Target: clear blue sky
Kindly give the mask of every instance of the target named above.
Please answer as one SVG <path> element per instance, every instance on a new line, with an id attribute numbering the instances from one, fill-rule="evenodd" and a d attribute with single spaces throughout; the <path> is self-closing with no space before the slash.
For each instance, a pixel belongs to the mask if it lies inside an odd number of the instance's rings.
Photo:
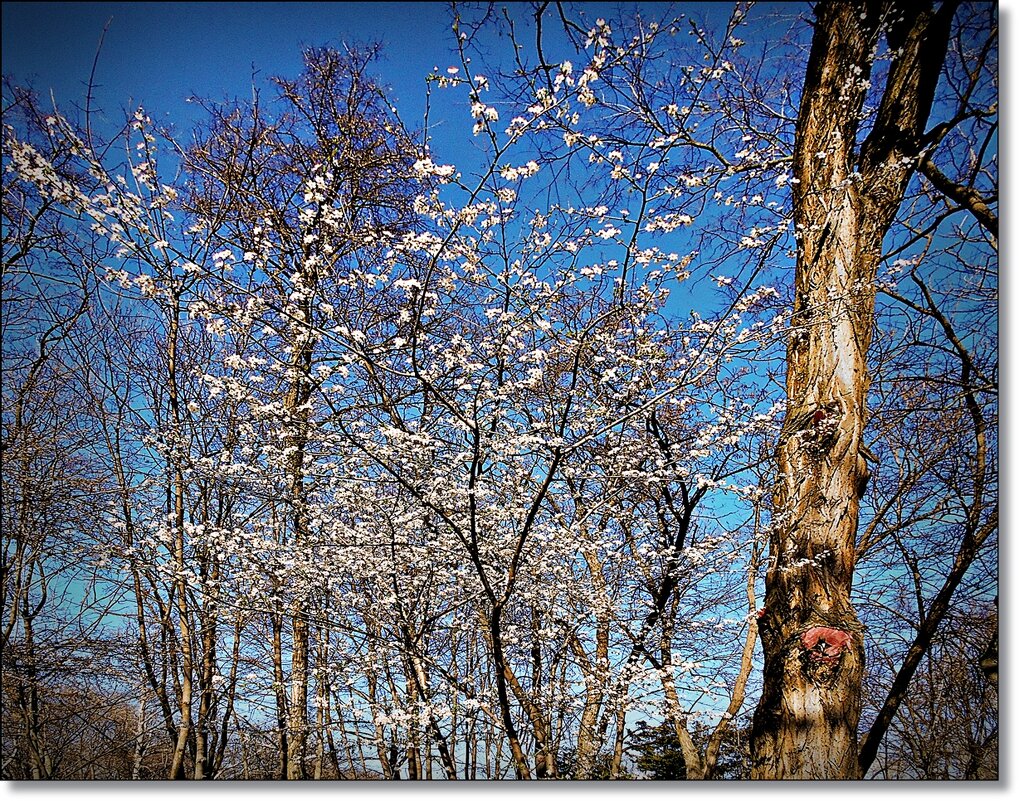
<path id="1" fill-rule="evenodd" d="M 384 47 L 379 73 L 394 90 L 394 101 L 412 128 L 421 118 L 426 74 L 450 56 L 449 9 L 443 2 L 257 3 L 57 3 L 3 2 L 2 71 L 20 83 L 29 83 L 45 97 L 51 89 L 65 114 L 82 101 L 103 27 L 110 21 L 96 70 L 98 104 L 114 122 L 121 118 L 121 109 L 144 105 L 156 120 L 172 121 L 186 130 L 198 110 L 183 101 L 190 95 L 219 99 L 249 95 L 253 68 L 262 79 L 274 75 L 297 76 L 302 47 L 380 42 Z"/>
<path id="2" fill-rule="evenodd" d="M 425 76 L 434 69 L 456 64 L 449 3 L 430 2 L 4 2 L 2 6 L 2 71 L 20 84 L 31 84 L 45 100 L 51 90 L 62 112 L 72 118 L 75 105 L 83 106 L 89 76 L 104 27 L 109 23 L 96 69 L 93 109 L 100 108 L 115 127 L 123 121 L 123 111 L 143 106 L 158 123 L 172 122 L 183 132 L 204 116 L 184 100 L 191 95 L 215 100 L 250 97 L 253 70 L 261 81 L 275 75 L 295 77 L 301 72 L 301 50 L 310 46 L 380 43 L 384 47 L 375 75 L 393 90 L 392 99 L 405 123 L 413 130 L 422 122 L 425 99 Z M 715 24 L 723 23 L 733 8 L 733 2 L 680 3 L 676 10 Z M 505 3 L 522 28 L 528 27 L 534 12 L 528 3 Z M 546 26 L 549 46 L 562 34 L 558 26 Z M 649 3 L 646 8 L 660 14 L 665 4 Z M 791 4 L 789 13 L 801 13 L 805 4 Z M 588 3 L 585 10 L 596 14 L 598 4 Z M 464 115 L 461 128 L 469 131 L 470 121 Z"/>

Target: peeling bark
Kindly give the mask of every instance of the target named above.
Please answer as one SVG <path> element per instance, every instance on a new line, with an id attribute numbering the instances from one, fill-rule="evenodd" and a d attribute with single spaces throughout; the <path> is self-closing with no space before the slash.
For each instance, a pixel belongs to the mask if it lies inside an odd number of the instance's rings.
<path id="1" fill-rule="evenodd" d="M 882 244 L 915 169 L 920 144 L 944 58 L 954 3 L 902 5 L 876 0 L 862 4 L 833 0 L 816 5 L 817 20 L 801 103 L 794 153 L 794 222 L 798 244 L 792 333 L 787 350 L 787 413 L 777 448 L 778 475 L 766 586 L 766 613 L 758 623 L 764 650 L 764 685 L 753 728 L 754 779 L 841 779 L 858 777 L 857 740 L 864 659 L 863 631 L 851 601 L 860 495 L 866 465 L 861 453 L 869 381 L 867 358 L 873 322 L 876 270 L 882 255 Z M 884 33 L 894 53 L 873 126 L 857 154 L 857 132 L 880 34 Z"/>

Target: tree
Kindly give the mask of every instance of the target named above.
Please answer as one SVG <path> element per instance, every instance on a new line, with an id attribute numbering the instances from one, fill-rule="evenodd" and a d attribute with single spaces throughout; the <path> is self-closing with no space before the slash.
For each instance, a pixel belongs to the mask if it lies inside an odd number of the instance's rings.
<path id="1" fill-rule="evenodd" d="M 641 720 L 631 737 L 630 750 L 636 754 L 635 765 L 651 779 L 672 780 L 687 778 L 687 769 L 682 747 L 674 730 L 667 723 L 652 728 Z"/>
<path id="2" fill-rule="evenodd" d="M 851 3 L 820 3 L 801 103 L 794 155 L 794 223 L 797 233 L 796 295 L 787 369 L 788 408 L 777 452 L 779 474 L 767 585 L 766 614 L 761 623 L 766 679 L 754 726 L 755 778 L 853 778 L 859 775 L 857 737 L 864 658 L 863 631 L 851 602 L 860 496 L 869 469 L 861 449 L 869 384 L 867 353 L 871 338 L 876 277 L 884 242 L 924 145 L 925 133 L 957 3 L 912 5 L 907 9 L 891 3 L 868 3 L 863 10 Z M 858 131 L 880 34 L 885 33 L 892 56 L 868 134 L 858 143 Z"/>
<path id="3" fill-rule="evenodd" d="M 4 297 L 25 300 L 4 318 L 4 600 L 5 772 L 78 778 L 88 768 L 68 753 L 110 754 L 95 775 L 191 778 L 628 778 L 634 773 L 702 778 L 986 775 L 995 769 L 996 694 L 976 665 L 992 658 L 997 523 L 995 58 L 993 9 L 950 4 L 905 9 L 822 1 L 808 26 L 805 7 L 697 5 L 692 18 L 660 4 L 627 11 L 548 2 L 506 9 L 452 6 L 453 64 L 428 75 L 427 112 L 415 134 L 402 124 L 371 51 L 307 50 L 301 75 L 255 85 L 250 103 L 199 103 L 207 117 L 187 140 L 160 130 L 142 108 L 106 136 L 90 110 L 79 124 L 15 88 L 4 134 Z M 747 749 L 746 702 L 758 707 Z"/>
<path id="4" fill-rule="evenodd" d="M 635 757 L 635 766 L 650 779 L 671 780 L 694 778 L 689 775 L 684 755 L 685 750 L 673 726 L 667 723 L 652 726 L 644 721 L 639 721 L 630 735 L 628 749 Z M 740 780 L 749 778 L 747 769 L 749 761 L 748 746 L 749 725 L 745 723 L 730 730 L 722 748 L 723 753 L 714 767 L 711 776 L 697 778 Z M 700 748 L 706 748 L 706 742 L 714 733 L 706 727 L 698 727 L 693 732 Z"/>
<path id="5" fill-rule="evenodd" d="M 4 774 L 36 779 L 54 778 L 66 762 L 61 743 L 78 735 L 81 726 L 67 707 L 74 688 L 84 691 L 90 677 L 81 670 L 80 651 L 92 651 L 97 663 L 108 660 L 107 640 L 98 621 L 109 611 L 108 600 L 90 599 L 87 592 L 98 582 L 95 566 L 80 560 L 79 554 L 101 540 L 102 518 L 90 499 L 105 492 L 107 480 L 87 450 L 94 433 L 87 416 L 74 413 L 84 392 L 80 377 L 66 354 L 66 344 L 82 334 L 87 301 L 96 280 L 85 265 L 108 254 L 108 244 L 80 226 L 62 205 L 68 191 L 89 191 L 96 182 L 68 153 L 65 140 L 47 125 L 32 94 L 5 84 L 4 119 L 21 126 L 25 138 L 20 144 L 4 136 L 3 159 L 47 172 L 65 191 L 41 192 L 33 185 L 4 177 L 2 201 L 3 227 L 3 410 L 0 455 L 2 462 L 2 556 L 0 580 L 3 613 L 0 634 L 3 657 L 3 722 L 11 750 L 20 757 L 9 771 L 7 751 L 4 756 Z M 86 593 L 78 607 L 65 608 L 60 599 L 77 588 Z"/>
<path id="6" fill-rule="evenodd" d="M 311 513 L 307 485 L 312 462 L 314 400 L 322 381 L 315 371 L 333 356 L 322 352 L 320 328 L 328 325 L 327 299 L 344 311 L 352 301 L 343 283 L 356 265 L 369 266 L 374 255 L 366 246 L 367 234 L 385 228 L 390 237 L 408 229 L 412 215 L 407 187 L 410 174 L 411 141 L 385 105 L 381 90 L 365 75 L 372 54 L 345 54 L 329 49 L 306 50 L 304 73 L 295 81 L 276 79 L 283 111 L 267 116 L 257 101 L 249 108 L 211 108 L 211 128 L 184 156 L 191 187 L 184 206 L 225 247 L 241 246 L 267 275 L 264 286 L 250 285 L 230 293 L 233 297 L 255 293 L 268 308 L 260 323 L 274 327 L 283 353 L 279 357 L 284 374 L 279 422 L 286 433 L 280 443 L 289 519 L 280 533 L 280 543 L 299 552 L 310 546 Z M 310 597 L 296 587 L 292 597 L 291 679 L 284 765 L 286 778 L 308 778 L 305 764 L 308 721 Z M 229 318 L 229 299 L 213 308 Z M 370 315 L 372 308 L 356 308 L 355 315 Z"/>

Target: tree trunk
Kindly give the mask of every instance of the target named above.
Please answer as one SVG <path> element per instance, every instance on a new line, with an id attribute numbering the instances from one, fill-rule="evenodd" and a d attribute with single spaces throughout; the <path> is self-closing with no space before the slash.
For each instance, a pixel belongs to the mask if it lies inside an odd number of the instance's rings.
<path id="1" fill-rule="evenodd" d="M 834 0 L 816 5 L 817 20 L 802 98 L 794 152 L 794 221 L 798 247 L 793 325 L 787 355 L 787 412 L 777 449 L 778 471 L 769 568 L 766 577 L 766 609 L 759 624 L 764 652 L 764 687 L 753 725 L 754 779 L 837 779 L 858 777 L 857 739 L 864 660 L 863 631 L 851 602 L 860 494 L 868 476 L 861 452 L 869 380 L 866 357 L 872 331 L 876 273 L 884 240 L 912 174 L 944 56 L 954 4 L 946 3 L 935 13 L 929 3 L 902 8 L 882 0 L 861 4 Z M 884 30 L 894 55 L 872 129 L 856 157 L 857 132 L 879 35 Z"/>
<path id="2" fill-rule="evenodd" d="M 504 730 L 511 752 L 516 772 L 516 779 L 530 780 L 531 776 L 527 760 L 520 743 L 513 720 L 506 676 L 509 669 L 508 661 L 505 657 L 501 623 L 502 607 L 496 606 L 488 620 L 488 630 L 491 640 L 493 663 L 497 693 Z"/>
<path id="3" fill-rule="evenodd" d="M 431 703 L 430 681 L 424 664 L 417 650 L 409 631 L 404 627 L 403 632 L 406 652 L 412 679 L 420 701 L 427 709 Z M 458 777 L 455 764 L 445 736 L 442 732 L 433 712 L 427 711 L 427 724 L 430 737 L 434 738 L 446 779 L 455 781 Z M 426 764 L 431 764 L 429 758 Z"/>
<path id="4" fill-rule="evenodd" d="M 506 662 L 503 668 L 503 674 L 507 686 L 511 691 L 530 721 L 534 740 L 535 758 L 535 777 L 539 779 L 556 778 L 557 768 L 551 743 L 551 720 L 547 713 L 536 703 L 531 695 L 524 689 L 511 666 Z M 535 658 L 532 650 L 532 661 L 538 666 L 532 679 L 532 687 L 538 688 L 537 676 L 540 672 L 540 657 Z"/>
<path id="5" fill-rule="evenodd" d="M 33 612 L 29 610 L 30 602 L 26 591 L 23 601 L 23 618 L 25 654 L 23 663 L 24 679 L 18 682 L 19 703 L 24 718 L 26 743 L 28 752 L 31 779 L 37 780 L 53 778 L 50 772 L 50 758 L 48 754 L 43 730 L 37 665 L 33 621 L 38 608 Z"/>
<path id="6" fill-rule="evenodd" d="M 598 733 L 598 721 L 604 700 L 610 641 L 609 594 L 603 566 L 595 548 L 586 547 L 583 552 L 593 586 L 601 603 L 596 609 L 595 645 L 593 662 L 587 656 L 576 633 L 571 633 L 569 644 L 581 669 L 585 683 L 584 704 L 577 731 L 576 760 L 574 778 L 578 780 L 589 780 L 594 769 L 601 743 Z"/>
<path id="7" fill-rule="evenodd" d="M 180 719 L 169 774 L 170 779 L 185 779 L 184 767 L 188 741 L 192 733 L 192 716 L 194 661 L 192 649 L 192 632 L 187 594 L 188 590 L 186 574 L 187 564 L 184 527 L 185 517 L 185 485 L 180 453 L 173 457 L 172 469 L 173 479 L 168 492 L 168 509 L 172 514 L 174 550 L 174 563 L 177 573 L 175 584 L 176 603 L 179 619 L 181 660 L 181 687 L 179 707 Z M 180 314 L 180 294 L 173 296 L 173 305 L 170 312 L 167 336 L 167 382 L 174 439 L 179 436 L 181 429 L 181 415 L 177 381 L 177 355 Z"/>
<path id="8" fill-rule="evenodd" d="M 665 696 L 666 722 L 670 723 L 679 742 L 688 780 L 699 780 L 705 778 L 705 765 L 700 751 L 689 732 L 687 725 L 687 715 L 683 710 L 676 687 L 672 664 L 672 637 L 675 624 L 675 604 L 667 620 L 663 621 L 663 629 L 659 643 L 662 688 Z"/>
<path id="9" fill-rule="evenodd" d="M 307 778 L 305 763 L 307 734 L 308 730 L 308 648 L 309 636 L 305 605 L 300 602 L 294 612 L 292 632 L 293 634 L 291 682 L 291 691 L 288 722 L 289 745 L 287 779 L 302 779 Z"/>
<path id="10" fill-rule="evenodd" d="M 312 393 L 311 376 L 316 335 L 306 326 L 312 323 L 312 305 L 307 296 L 298 303 L 298 319 L 307 325 L 295 325 L 293 333 L 291 370 L 292 382 L 282 405 L 289 430 L 284 439 L 287 453 L 286 472 L 293 512 L 293 548 L 301 555 L 309 540 L 308 500 L 305 482 L 306 454 L 309 439 L 310 401 Z M 296 587 L 291 611 L 292 623 L 291 693 L 288 726 L 289 730 L 288 779 L 307 779 L 305 760 L 309 724 L 308 711 L 309 650 L 308 597 L 310 589 L 304 586 L 302 575 L 298 580 L 301 585 Z M 310 292 L 317 288 L 319 279 L 318 273 L 310 269 L 304 279 Z M 303 258 L 308 261 L 312 255 L 306 247 Z"/>
<path id="11" fill-rule="evenodd" d="M 139 706 L 136 718 L 135 739 L 132 763 L 131 780 L 140 780 L 146 748 L 146 685 L 142 683 L 139 695 Z"/>
<path id="12" fill-rule="evenodd" d="M 276 722 L 279 762 L 279 778 L 284 779 L 289 776 L 289 743 L 287 722 L 288 718 L 288 708 L 283 665 L 283 645 L 282 640 L 283 616 L 281 612 L 275 610 L 270 613 L 270 619 L 272 630 L 272 648 L 274 687 L 276 707 Z"/>
<path id="13" fill-rule="evenodd" d="M 377 677 L 373 669 L 369 669 L 366 674 L 366 678 L 368 689 L 368 700 L 371 711 L 374 730 L 374 742 L 377 756 L 382 772 L 383 778 L 389 780 L 400 778 L 395 772 L 388 757 L 384 728 L 378 721 L 379 717 L 379 706 L 377 690 Z"/>

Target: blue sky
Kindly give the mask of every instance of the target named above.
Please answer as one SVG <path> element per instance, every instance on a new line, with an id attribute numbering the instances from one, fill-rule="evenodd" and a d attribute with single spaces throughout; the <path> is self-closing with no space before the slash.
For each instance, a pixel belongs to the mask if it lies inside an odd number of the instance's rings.
<path id="1" fill-rule="evenodd" d="M 183 133 L 205 116 L 185 99 L 191 95 L 216 100 L 250 97 L 253 74 L 258 84 L 275 75 L 295 78 L 301 71 L 301 53 L 305 47 L 382 44 L 382 57 L 375 71 L 381 83 L 392 89 L 392 100 L 410 129 L 420 128 L 425 108 L 426 75 L 457 63 L 448 2 L 427 2 L 145 2 L 4 2 L 2 6 L 2 71 L 20 84 L 29 84 L 46 100 L 51 90 L 61 112 L 72 118 L 75 106 L 83 107 L 88 82 L 101 36 L 104 40 L 96 67 L 93 109 L 101 110 L 115 131 L 123 121 L 123 112 L 142 106 L 160 124 L 172 123 Z M 677 10 L 707 21 L 709 30 L 723 24 L 734 7 L 732 2 L 679 4 Z M 533 11 L 528 3 L 509 3 L 505 5 L 520 28 L 530 28 Z M 561 27 L 548 24 L 545 31 L 548 56 L 555 61 L 557 38 L 561 44 Z M 649 17 L 661 14 L 667 6 L 662 3 L 637 4 Z M 788 14 L 802 13 L 808 7 L 802 3 L 787 4 Z M 582 5 L 589 14 L 598 14 L 598 3 Z M 470 121 L 464 114 L 458 127 L 469 131 Z M 439 125 L 437 147 L 443 150 L 443 132 Z M 602 4 L 607 13 L 615 7 Z"/>
<path id="2" fill-rule="evenodd" d="M 114 123 L 121 118 L 121 109 L 143 105 L 160 122 L 172 121 L 184 129 L 197 117 L 196 108 L 185 103 L 186 96 L 195 95 L 216 99 L 249 95 L 253 70 L 263 79 L 273 75 L 293 76 L 300 72 L 302 47 L 380 42 L 384 45 L 380 72 L 394 91 L 394 100 L 412 126 L 421 119 L 426 74 L 450 55 L 449 11 L 445 3 L 369 3 L 36 3 L 3 2 L 2 69 L 21 83 L 30 83 L 44 96 L 52 89 L 59 106 L 66 112 L 82 101 L 103 27 L 110 21 L 96 70 L 97 104 Z"/>

